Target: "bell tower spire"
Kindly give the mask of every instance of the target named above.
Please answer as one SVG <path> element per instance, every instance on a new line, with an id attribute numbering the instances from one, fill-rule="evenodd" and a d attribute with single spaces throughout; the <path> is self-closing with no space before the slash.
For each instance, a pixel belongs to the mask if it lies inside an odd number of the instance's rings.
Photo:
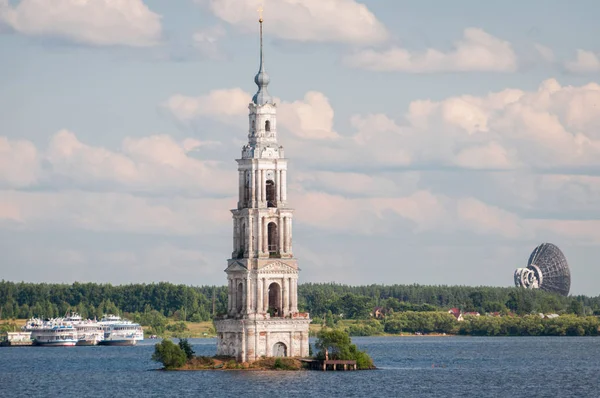
<path id="1" fill-rule="evenodd" d="M 260 15 L 259 19 L 260 33 L 260 61 L 259 70 L 255 77 L 254 81 L 258 87 L 258 91 L 256 93 L 253 97 L 253 103 L 257 105 L 272 104 L 273 100 L 271 96 L 268 91 L 267 87 L 270 81 L 269 77 L 265 70 L 264 63 L 263 36 L 263 18 L 262 14 L 263 10 L 261 6 L 258 10 Z"/>

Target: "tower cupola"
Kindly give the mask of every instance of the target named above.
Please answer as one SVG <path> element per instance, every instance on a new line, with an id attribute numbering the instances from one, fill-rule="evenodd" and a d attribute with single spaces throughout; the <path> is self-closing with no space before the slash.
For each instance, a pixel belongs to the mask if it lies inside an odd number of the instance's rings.
<path id="1" fill-rule="evenodd" d="M 273 100 L 267 89 L 270 79 L 265 69 L 264 65 L 263 42 L 263 20 L 261 15 L 259 20 L 260 26 L 260 61 L 259 70 L 254 79 L 255 83 L 258 87 L 258 90 L 252 99 L 253 103 L 257 105 L 272 104 Z"/>

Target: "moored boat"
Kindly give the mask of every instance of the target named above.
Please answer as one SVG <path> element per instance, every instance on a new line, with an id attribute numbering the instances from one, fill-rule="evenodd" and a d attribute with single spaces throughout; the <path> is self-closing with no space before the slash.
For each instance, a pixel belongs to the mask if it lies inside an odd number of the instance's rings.
<path id="1" fill-rule="evenodd" d="M 104 332 L 104 339 L 97 344 L 101 345 L 122 346 L 127 346 L 136 345 L 138 341 L 144 340 L 142 327 L 138 324 L 125 319 L 123 319 L 115 315 L 105 315 L 99 322 Z"/>
<path id="2" fill-rule="evenodd" d="M 73 325 L 77 331 L 77 346 L 92 346 L 97 344 L 104 339 L 104 332 L 102 326 L 94 320 L 88 320 L 90 319 L 83 320 L 79 314 L 76 313 L 72 313 L 64 319 L 65 322 Z"/>
<path id="3" fill-rule="evenodd" d="M 22 329 L 26 332 L 31 332 L 31 338 L 36 346 L 75 346 L 77 342 L 77 330 L 72 324 L 66 323 L 60 318 L 45 320 L 35 318 L 31 318 Z"/>

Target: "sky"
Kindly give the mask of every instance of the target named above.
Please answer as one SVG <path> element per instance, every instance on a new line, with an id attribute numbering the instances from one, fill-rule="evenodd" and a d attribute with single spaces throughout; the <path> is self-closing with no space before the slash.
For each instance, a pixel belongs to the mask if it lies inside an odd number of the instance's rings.
<path id="1" fill-rule="evenodd" d="M 600 295 L 600 83 L 600 3 L 594 0 L 505 2 L 409 0 L 403 1 L 299 0 L 0 0 L 0 279 L 33 282 L 97 282 L 118 284 L 166 281 L 191 285 L 224 285 L 226 261 L 232 250 L 231 210 L 237 204 L 237 159 L 247 138 L 247 113 L 258 65 L 258 7 L 264 6 L 265 64 L 272 81 L 268 87 L 278 106 L 278 139 L 289 159 L 288 202 L 295 209 L 293 250 L 301 269 L 300 282 L 475 285 L 512 286 L 514 269 L 525 266 L 531 250 L 543 241 L 559 245 L 571 266 L 572 294 Z"/>

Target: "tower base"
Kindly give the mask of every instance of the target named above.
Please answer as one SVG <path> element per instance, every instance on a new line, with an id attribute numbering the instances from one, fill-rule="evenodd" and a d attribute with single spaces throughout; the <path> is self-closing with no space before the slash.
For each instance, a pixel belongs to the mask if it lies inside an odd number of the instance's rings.
<path id="1" fill-rule="evenodd" d="M 252 362 L 264 357 L 307 357 L 309 353 L 309 325 L 311 321 L 308 313 L 297 313 L 288 318 L 270 318 L 268 314 L 249 315 L 238 319 L 230 318 L 215 320 L 217 336 L 217 355 L 231 356 L 240 362 Z"/>

